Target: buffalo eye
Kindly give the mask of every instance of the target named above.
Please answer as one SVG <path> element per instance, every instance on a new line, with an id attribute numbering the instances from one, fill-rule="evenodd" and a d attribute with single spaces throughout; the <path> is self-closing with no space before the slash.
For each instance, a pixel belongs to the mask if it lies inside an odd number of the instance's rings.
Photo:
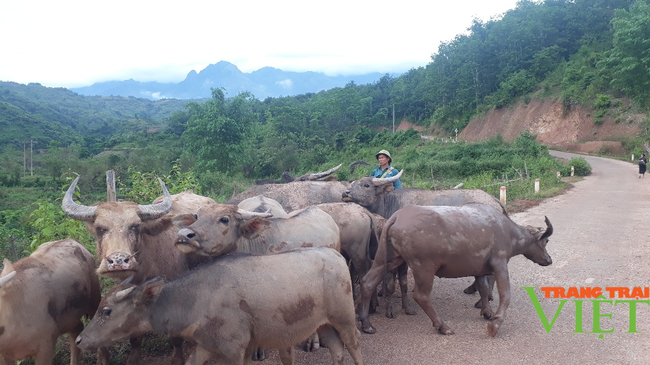
<path id="1" fill-rule="evenodd" d="M 129 227 L 129 231 L 134 232 L 138 232 L 140 228 L 140 225 L 138 224 L 134 225 L 133 225 Z"/>
<path id="2" fill-rule="evenodd" d="M 369 188 L 371 186 L 367 183 L 365 183 L 364 186 L 365 188 Z"/>
<path id="3" fill-rule="evenodd" d="M 96 232 L 96 236 L 101 239 L 107 232 L 108 230 L 104 228 L 101 227 L 97 227 L 95 231 Z"/>
<path id="4" fill-rule="evenodd" d="M 109 308 L 104 308 L 101 313 L 101 316 L 106 317 L 110 316 L 112 312 L 113 311 Z"/>
<path id="5" fill-rule="evenodd" d="M 219 219 L 219 222 L 224 224 L 228 224 L 229 222 L 229 218 L 227 217 L 223 217 Z"/>

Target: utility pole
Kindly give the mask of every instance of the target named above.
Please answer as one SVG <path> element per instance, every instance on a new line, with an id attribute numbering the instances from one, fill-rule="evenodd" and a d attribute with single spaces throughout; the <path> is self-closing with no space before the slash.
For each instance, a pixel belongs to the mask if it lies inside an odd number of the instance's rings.
<path id="1" fill-rule="evenodd" d="M 393 117 L 393 133 L 395 133 L 395 109 L 394 102 L 392 107 Z"/>
<path id="2" fill-rule="evenodd" d="M 33 176 L 33 140 L 30 140 L 30 176 Z"/>

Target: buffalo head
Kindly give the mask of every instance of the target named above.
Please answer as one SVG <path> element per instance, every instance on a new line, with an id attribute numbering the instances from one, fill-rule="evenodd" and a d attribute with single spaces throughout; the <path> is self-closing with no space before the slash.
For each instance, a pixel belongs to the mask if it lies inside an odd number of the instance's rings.
<path id="1" fill-rule="evenodd" d="M 137 255 L 147 236 L 156 236 L 172 225 L 170 219 L 160 219 L 172 209 L 172 198 L 163 182 L 159 179 L 164 195 L 163 201 L 157 204 L 141 205 L 131 202 L 107 202 L 94 206 L 86 206 L 78 204 L 73 201 L 73 196 L 79 177 L 77 177 L 67 190 L 62 203 L 62 208 L 65 214 L 71 218 L 85 222 L 90 232 L 95 236 L 97 243 L 97 254 L 101 261 L 97 272 L 99 274 L 122 280 L 139 270 L 140 265 Z"/>
<path id="2" fill-rule="evenodd" d="M 240 238 L 251 239 L 271 224 L 265 218 L 273 215 L 267 212 L 263 213 L 249 211 L 241 209 L 236 206 L 227 204 L 210 204 L 199 209 L 197 215 L 183 214 L 175 216 L 172 221 L 180 228 L 175 242 L 176 247 L 184 253 L 196 253 L 200 255 L 213 257 L 236 251 L 237 247 L 237 242 Z"/>
<path id="3" fill-rule="evenodd" d="M 342 200 L 346 202 L 355 202 L 369 209 L 377 204 L 380 195 L 387 191 L 392 190 L 393 186 L 392 183 L 400 178 L 403 172 L 403 170 L 396 175 L 388 178 L 364 177 L 352 182 L 351 187 L 342 193 Z"/>

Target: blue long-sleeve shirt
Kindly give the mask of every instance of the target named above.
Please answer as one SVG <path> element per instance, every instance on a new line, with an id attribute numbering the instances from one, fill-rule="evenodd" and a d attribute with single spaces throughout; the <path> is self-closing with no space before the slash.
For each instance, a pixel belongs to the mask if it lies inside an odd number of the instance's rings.
<path id="1" fill-rule="evenodd" d="M 377 167 L 371 172 L 370 176 L 376 177 L 379 178 L 383 177 L 386 178 L 394 176 L 398 174 L 399 172 L 398 170 L 392 167 L 392 165 L 388 165 L 387 169 L 382 170 L 381 167 Z M 397 179 L 397 180 L 393 182 L 394 188 L 398 189 L 402 189 L 401 179 Z M 386 171 L 387 170 L 391 170 L 384 176 L 383 176 Z"/>

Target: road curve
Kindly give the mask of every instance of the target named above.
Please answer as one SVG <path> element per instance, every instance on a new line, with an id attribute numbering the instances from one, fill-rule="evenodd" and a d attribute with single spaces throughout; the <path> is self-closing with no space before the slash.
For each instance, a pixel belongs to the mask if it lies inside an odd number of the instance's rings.
<path id="1" fill-rule="evenodd" d="M 547 249 L 555 261 L 551 266 L 541 267 L 520 256 L 512 259 L 509 266 L 511 281 L 511 303 L 504 323 L 495 339 L 487 335 L 487 323 L 473 306 L 478 296 L 462 294 L 462 289 L 472 281 L 468 278 L 454 279 L 436 279 L 431 300 L 442 317 L 456 332 L 450 336 L 440 335 L 433 330 L 430 320 L 416 303 L 417 315 L 409 316 L 402 313 L 395 319 L 386 319 L 382 313 L 370 316 L 378 331 L 375 335 L 361 334 L 362 352 L 366 364 L 523 364 L 591 363 L 610 364 L 650 364 L 650 302 L 639 302 L 636 306 L 636 333 L 630 333 L 629 304 L 620 302 L 613 306 L 611 302 L 596 303 L 600 307 L 599 326 L 601 331 L 614 331 L 606 333 L 594 333 L 593 308 L 595 302 L 590 298 L 583 299 L 582 333 L 576 333 L 576 301 L 567 301 L 547 334 L 524 287 L 537 287 L 536 294 L 548 320 L 552 319 L 562 299 L 543 298 L 539 287 L 602 287 L 607 301 L 610 297 L 605 287 L 650 287 L 650 245 L 647 240 L 650 229 L 650 176 L 638 180 L 637 167 L 630 162 L 551 151 L 552 155 L 565 158 L 584 157 L 592 167 L 593 173 L 564 195 L 552 198 L 525 212 L 513 214 L 511 219 L 520 224 L 544 226 L 544 216 L 548 216 L 555 228 Z M 327 349 L 321 349 L 314 353 L 297 352 L 296 364 L 331 364 Z M 264 364 L 282 364 L 274 353 Z M 353 364 L 348 353 L 344 364 Z"/>

